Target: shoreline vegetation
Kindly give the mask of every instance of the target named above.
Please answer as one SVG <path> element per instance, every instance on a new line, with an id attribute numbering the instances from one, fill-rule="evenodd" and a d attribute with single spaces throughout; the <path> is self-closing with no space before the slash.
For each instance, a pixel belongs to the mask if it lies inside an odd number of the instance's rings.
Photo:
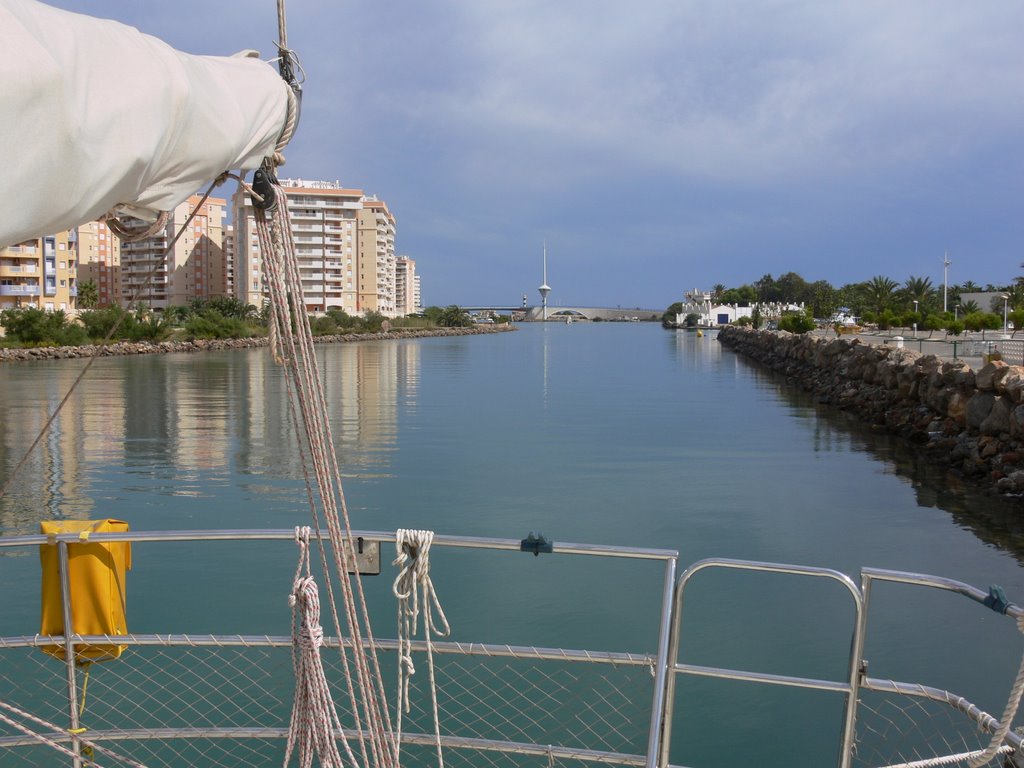
<path id="1" fill-rule="evenodd" d="M 147 341 L 118 341 L 105 345 L 98 354 L 102 357 L 153 354 L 187 353 L 265 347 L 269 344 L 267 336 L 253 336 L 244 338 L 204 339 L 153 342 Z M 517 330 L 513 325 L 504 324 L 485 326 L 399 329 L 314 336 L 314 343 L 342 343 L 475 335 L 508 332 Z M 0 362 L 16 362 L 38 360 L 84 359 L 93 356 L 98 345 L 87 344 L 72 346 L 45 346 L 10 348 L 0 348 Z"/>
<path id="2" fill-rule="evenodd" d="M 118 306 L 87 310 L 72 319 L 63 312 L 49 312 L 34 308 L 17 308 L 0 311 L 0 361 L 79 358 L 92 356 L 97 346 L 103 345 L 102 356 L 183 352 L 256 347 L 267 345 L 268 312 L 230 298 L 218 298 L 209 300 L 196 300 L 185 306 L 172 306 L 156 313 L 144 305 L 129 311 Z M 399 318 L 387 318 L 374 311 L 357 317 L 335 308 L 309 319 L 314 340 L 325 343 L 487 333 L 511 329 L 511 317 L 500 316 L 486 325 L 478 325 L 462 307 L 451 305 L 444 308 L 432 306 L 415 315 Z"/>

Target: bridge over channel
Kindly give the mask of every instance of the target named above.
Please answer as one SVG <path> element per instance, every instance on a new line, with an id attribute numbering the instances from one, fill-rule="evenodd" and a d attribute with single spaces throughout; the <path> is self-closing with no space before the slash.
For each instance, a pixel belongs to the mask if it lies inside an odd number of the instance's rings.
<path id="1" fill-rule="evenodd" d="M 568 317 L 580 320 L 628 321 L 632 320 L 647 321 L 659 321 L 665 309 L 654 309 L 634 307 L 614 307 L 547 306 L 547 321 L 563 321 Z M 542 307 L 502 306 L 466 306 L 462 308 L 471 313 L 488 312 L 496 312 L 502 314 L 525 313 L 525 321 L 540 321 L 542 317 Z"/>

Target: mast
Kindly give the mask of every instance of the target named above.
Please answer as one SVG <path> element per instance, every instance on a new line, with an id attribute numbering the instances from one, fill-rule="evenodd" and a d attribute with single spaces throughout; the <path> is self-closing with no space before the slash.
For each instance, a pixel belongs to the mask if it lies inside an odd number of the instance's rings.
<path id="1" fill-rule="evenodd" d="M 943 311 L 944 313 L 948 312 L 948 268 L 952 262 L 948 258 L 948 251 L 944 253 L 944 285 L 943 292 L 944 306 Z"/>

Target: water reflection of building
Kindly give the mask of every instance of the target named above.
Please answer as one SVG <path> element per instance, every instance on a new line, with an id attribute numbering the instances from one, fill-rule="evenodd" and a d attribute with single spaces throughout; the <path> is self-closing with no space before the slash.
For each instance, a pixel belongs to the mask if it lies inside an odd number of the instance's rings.
<path id="1" fill-rule="evenodd" d="M 397 439 L 397 408 L 399 384 L 399 345 L 392 343 L 359 343 L 339 348 L 335 366 L 330 369 L 326 378 L 326 390 L 336 442 L 341 450 L 341 459 L 345 464 L 356 467 L 384 463 L 386 459 L 383 453 L 394 449 Z"/>
<path id="2" fill-rule="evenodd" d="M 189 493 L 189 484 L 196 485 L 199 474 L 224 470 L 229 464 L 228 445 L 234 405 L 228 395 L 231 364 L 223 357 L 219 355 L 190 358 L 182 365 L 167 364 L 167 406 L 172 416 L 167 437 L 169 459 L 176 472 L 175 493 Z"/>
<path id="3" fill-rule="evenodd" d="M 265 349 L 244 352 L 189 356 L 144 356 L 102 361 L 55 420 L 48 434 L 28 459 L 11 492 L 0 501 L 0 527 L 7 531 L 34 531 L 39 519 L 109 516 L 109 510 L 98 509 L 93 499 L 110 492 L 103 484 L 120 482 L 117 471 L 145 486 L 151 478 L 160 493 L 187 494 L 208 490 L 211 476 L 227 477 L 236 468 L 247 474 L 272 476 L 271 487 L 282 477 L 301 478 L 301 468 L 287 398 L 284 374 Z M 400 413 L 416 405 L 420 373 L 420 342 L 406 341 L 326 345 L 318 347 L 329 412 L 343 473 L 385 473 L 397 444 Z M 0 481 L 6 479 L 65 394 L 80 368 L 61 362 L 0 369 L 0 424 Z M 114 467 L 116 473 L 108 477 L 103 467 Z"/>
<path id="4" fill-rule="evenodd" d="M 0 504 L 0 526 L 5 531 L 36 532 L 39 521 L 45 519 L 88 518 L 94 504 L 87 494 L 82 474 L 84 451 L 81 439 L 84 423 L 83 410 L 70 405 L 62 410 L 27 460 Z M 2 380 L 2 388 L 5 396 L 0 404 L 0 422 L 4 427 L 0 434 L 0 478 L 6 482 L 63 397 L 78 371 L 58 365 L 35 368 L 29 381 L 20 376 L 18 381 Z"/>
<path id="5" fill-rule="evenodd" d="M 418 392 L 420 360 L 418 343 L 369 342 L 319 346 L 320 366 L 331 426 L 343 473 L 380 470 L 389 463 L 388 455 L 397 445 L 399 402 L 405 407 L 413 406 Z M 284 372 L 266 352 L 254 352 L 247 356 L 246 368 L 233 389 L 241 401 L 235 422 L 238 426 L 239 463 L 249 472 L 260 475 L 270 468 L 296 476 L 301 472 L 285 387 Z"/>

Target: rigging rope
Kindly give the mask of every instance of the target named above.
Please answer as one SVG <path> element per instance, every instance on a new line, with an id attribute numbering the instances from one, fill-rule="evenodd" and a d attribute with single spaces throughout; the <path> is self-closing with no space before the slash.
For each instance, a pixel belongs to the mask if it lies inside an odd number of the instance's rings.
<path id="1" fill-rule="evenodd" d="M 311 475 L 315 484 L 308 486 L 311 514 L 319 532 L 321 512 L 329 536 L 334 566 L 343 593 L 341 602 L 349 637 L 352 642 L 351 665 L 341 642 L 342 664 L 364 765 L 385 768 L 397 766 L 398 756 L 361 580 L 348 578 L 348 562 L 354 562 L 355 543 L 344 496 L 325 395 L 314 349 L 287 209 L 287 196 L 273 176 L 273 163 L 265 163 L 257 192 L 265 198 L 263 204 L 255 206 L 255 217 L 270 297 L 271 314 L 270 333 L 273 355 L 285 367 L 290 410 L 301 420 L 307 444 L 300 454 L 306 475 Z M 332 611 L 339 638 L 345 634 L 332 600 Z"/>
<path id="2" fill-rule="evenodd" d="M 65 754 L 77 760 L 85 759 L 84 755 L 78 755 L 50 736 L 38 733 L 27 726 L 0 712 L 0 721 L 5 723 L 45 745 Z M 86 729 L 82 728 L 69 732 L 79 743 L 120 763 L 135 768 L 147 768 L 144 764 L 99 745 L 95 742 L 80 736 Z M 59 727 L 6 702 L 0 701 L 0 709 L 35 723 L 48 729 L 55 734 L 65 732 Z M 88 760 L 89 768 L 103 768 L 99 764 L 92 760 Z"/>
<path id="3" fill-rule="evenodd" d="M 396 705 L 396 742 L 400 745 L 402 729 L 402 712 L 410 712 L 409 684 L 415 669 L 412 658 L 412 639 L 417 631 L 422 604 L 423 629 L 426 646 L 436 749 L 439 767 L 444 768 L 440 737 L 439 718 L 434 671 L 432 636 L 447 637 L 450 633 L 450 627 L 439 601 L 430 576 L 429 553 L 434 533 L 426 530 L 397 529 L 396 534 L 396 559 L 392 562 L 401 569 L 391 588 L 398 601 L 398 701 Z"/>

